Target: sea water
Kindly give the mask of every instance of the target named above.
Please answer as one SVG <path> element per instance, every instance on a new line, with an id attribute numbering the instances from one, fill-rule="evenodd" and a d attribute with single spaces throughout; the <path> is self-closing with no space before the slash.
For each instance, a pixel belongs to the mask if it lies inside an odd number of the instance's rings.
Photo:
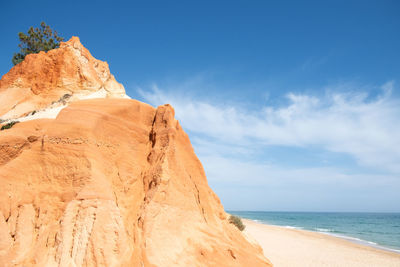
<path id="1" fill-rule="evenodd" d="M 230 213 L 248 219 L 254 220 L 260 223 L 307 230 L 319 232 L 350 240 L 351 241 L 400 253 L 400 213 L 361 213 L 339 212 L 271 212 L 249 211 L 227 211 Z"/>

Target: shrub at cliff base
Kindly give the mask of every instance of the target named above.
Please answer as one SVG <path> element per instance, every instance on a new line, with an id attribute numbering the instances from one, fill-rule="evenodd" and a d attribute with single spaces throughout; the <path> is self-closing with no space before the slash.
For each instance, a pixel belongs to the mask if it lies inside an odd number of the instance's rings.
<path id="1" fill-rule="evenodd" d="M 229 222 L 233 224 L 241 231 L 243 231 L 245 228 L 245 226 L 242 221 L 240 217 L 232 215 L 231 215 L 229 219 Z"/>

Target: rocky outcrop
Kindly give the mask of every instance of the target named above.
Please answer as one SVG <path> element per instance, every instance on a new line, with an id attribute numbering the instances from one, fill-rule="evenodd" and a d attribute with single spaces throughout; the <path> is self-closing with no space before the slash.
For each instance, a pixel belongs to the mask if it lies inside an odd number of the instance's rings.
<path id="1" fill-rule="evenodd" d="M 155 108 L 135 100 L 116 98 L 105 98 L 74 101 L 60 111 L 55 119 L 37 119 L 18 123 L 11 128 L 0 132 L 0 266 L 194 266 L 270 266 L 260 247 L 248 241 L 236 227 L 229 223 L 220 201 L 208 185 L 202 165 L 194 153 L 189 138 L 174 117 L 174 111 L 171 106 L 165 105 Z M 71 85 L 64 76 L 70 77 L 76 74 L 66 74 L 61 71 L 48 88 L 56 88 L 59 93 L 80 91 L 86 82 L 94 86 L 85 85 L 88 91 L 99 87 L 110 89 L 103 80 L 92 78 L 82 79 L 80 84 Z M 29 75 L 21 66 L 27 66 L 36 56 L 32 55 L 24 62 L 12 69 L 13 75 L 19 70 L 23 78 L 11 82 L 8 73 L 0 85 L 8 87 L 0 95 L 8 94 L 8 90 L 23 90 Z M 36 96 L 51 95 L 51 91 L 38 88 L 29 90 Z M 70 53 L 78 39 L 73 39 L 60 47 Z M 110 94 L 123 91 L 110 90 Z M 91 72 L 90 68 L 81 72 Z M 59 69 L 68 69 L 59 65 Z M 46 55 L 56 53 L 49 51 Z"/>
<path id="2" fill-rule="evenodd" d="M 58 49 L 27 55 L 24 61 L 13 67 L 8 73 L 4 75 L 0 81 L 0 119 L 4 120 L 20 118 L 33 112 L 62 105 L 70 101 L 92 97 L 126 97 L 124 87 L 116 81 L 113 75 L 111 74 L 107 63 L 94 58 L 86 48 L 82 46 L 78 37 L 72 37 L 68 42 L 62 43 Z"/>

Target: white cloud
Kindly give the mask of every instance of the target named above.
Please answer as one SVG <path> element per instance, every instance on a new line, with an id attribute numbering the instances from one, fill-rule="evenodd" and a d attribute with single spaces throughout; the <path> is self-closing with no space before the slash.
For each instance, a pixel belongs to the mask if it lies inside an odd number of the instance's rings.
<path id="1" fill-rule="evenodd" d="M 355 90 L 350 93 L 337 93 L 349 88 L 348 84 L 333 88 L 326 88 L 323 96 L 290 93 L 285 96 L 286 104 L 277 106 L 268 103 L 261 107 L 257 102 L 257 108 L 240 103 L 220 103 L 194 97 L 177 90 L 160 89 L 155 85 L 149 90 L 139 90 L 140 95 L 148 102 L 156 106 L 166 103 L 172 104 L 183 127 L 189 134 L 196 151 L 204 166 L 210 184 L 219 196 L 227 209 L 259 210 L 370 211 L 398 211 L 400 183 L 400 100 L 392 95 L 393 82 L 383 84 L 380 95 L 372 96 Z M 311 156 L 321 161 L 314 164 L 292 163 L 293 159 L 286 159 L 295 151 L 303 151 L 305 157 L 314 151 L 319 151 L 335 161 L 325 165 L 323 157 Z M 360 165 L 352 167 L 355 161 L 347 162 L 343 153 L 354 158 Z M 260 155 L 260 150 L 266 151 L 264 155 Z M 271 150 L 275 154 L 267 157 Z M 345 161 L 345 166 L 339 166 Z"/>
<path id="2" fill-rule="evenodd" d="M 382 94 L 371 98 L 367 93 L 336 93 L 331 89 L 322 97 L 291 93 L 286 95 L 287 104 L 283 106 L 265 105 L 262 109 L 255 110 L 251 107 L 245 108 L 241 105 L 226 105 L 174 94 L 169 91 L 161 90 L 154 86 L 150 91 L 138 90 L 144 99 L 154 105 L 169 103 L 173 105 L 176 111 L 176 115 L 185 129 L 199 136 L 206 137 L 215 141 L 218 146 L 224 146 L 234 145 L 238 151 L 246 151 L 246 145 L 266 146 L 270 145 L 293 146 L 305 148 L 315 146 L 328 151 L 344 153 L 352 156 L 362 165 L 396 173 L 400 173 L 400 100 L 392 96 L 393 82 L 388 82 L 382 86 Z"/>
<path id="3" fill-rule="evenodd" d="M 201 156 L 211 186 L 216 192 L 228 210 L 260 210 L 337 211 L 398 211 L 400 180 L 395 175 L 345 173 L 339 169 L 332 167 L 284 168 L 279 166 L 213 155 L 205 156 Z"/>

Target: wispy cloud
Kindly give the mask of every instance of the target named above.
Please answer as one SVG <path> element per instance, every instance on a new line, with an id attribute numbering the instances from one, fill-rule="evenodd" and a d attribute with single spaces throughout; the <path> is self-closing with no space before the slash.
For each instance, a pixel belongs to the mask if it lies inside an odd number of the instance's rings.
<path id="1" fill-rule="evenodd" d="M 202 99 L 193 98 L 187 95 L 183 96 L 168 90 L 161 90 L 155 85 L 149 90 L 139 90 L 140 95 L 148 102 L 154 105 L 169 103 L 174 106 L 178 118 L 186 129 L 199 136 L 217 140 L 218 146 L 229 145 L 235 145 L 236 149 L 245 151 L 247 145 L 268 146 L 275 145 L 293 147 L 316 147 L 333 152 L 345 153 L 355 158 L 358 163 L 362 165 L 400 174 L 400 100 L 392 96 L 391 92 L 394 87 L 394 82 L 388 82 L 382 86 L 380 95 L 371 96 L 364 92 L 353 90 L 348 93 L 336 93 L 334 89 L 329 88 L 324 96 L 318 96 L 290 93 L 284 96 L 287 104 L 279 106 L 267 104 L 257 110 L 241 105 L 212 103 Z"/>
<path id="2" fill-rule="evenodd" d="M 330 56 L 327 55 L 327 56 L 317 58 L 315 57 L 309 58 L 301 65 L 300 69 L 303 71 L 307 71 L 314 70 L 327 63 L 327 62 L 330 57 Z"/>

